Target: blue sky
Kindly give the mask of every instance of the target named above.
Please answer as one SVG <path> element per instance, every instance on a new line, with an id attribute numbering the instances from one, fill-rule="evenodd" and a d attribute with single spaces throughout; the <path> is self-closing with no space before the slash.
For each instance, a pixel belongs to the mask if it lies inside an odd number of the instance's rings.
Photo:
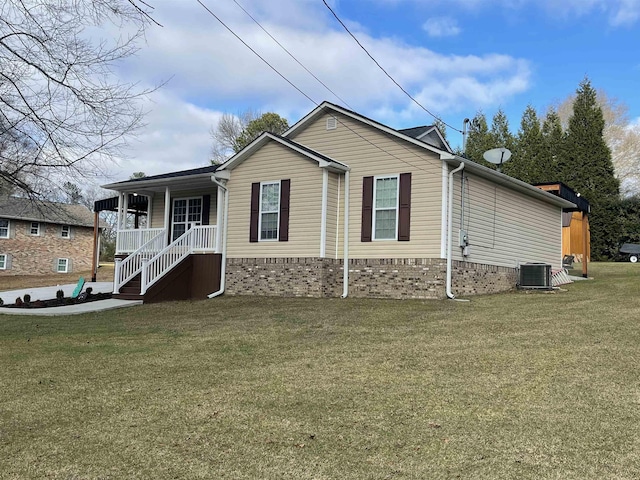
<path id="1" fill-rule="evenodd" d="M 464 119 L 482 110 L 490 119 L 499 107 L 505 111 L 515 134 L 525 107 L 531 103 L 542 115 L 550 105 L 571 95 L 586 75 L 594 86 L 628 105 L 630 120 L 640 123 L 640 48 L 640 0 L 346 0 L 333 0 L 328 3 L 390 74 L 426 107 L 459 129 Z M 274 111 L 286 117 L 292 125 L 315 105 L 276 75 L 193 0 L 156 0 L 154 16 L 164 27 L 151 27 L 138 55 L 120 65 L 116 73 L 124 79 L 150 86 L 169 81 L 149 98 L 147 127 L 132 144 L 129 154 L 112 171 L 115 179 L 127 178 L 133 171 L 144 171 L 149 175 L 207 164 L 211 140 L 209 131 L 223 113 L 237 113 L 249 108 L 262 112 Z M 397 129 L 434 122 L 433 118 L 411 102 L 373 63 L 338 24 L 321 0 L 236 0 L 276 38 L 353 109 Z M 324 100 L 342 103 L 313 79 L 277 46 L 232 0 L 202 0 L 224 22 L 318 104 Z M 452 145 L 460 143 L 460 134 L 448 131 Z"/>

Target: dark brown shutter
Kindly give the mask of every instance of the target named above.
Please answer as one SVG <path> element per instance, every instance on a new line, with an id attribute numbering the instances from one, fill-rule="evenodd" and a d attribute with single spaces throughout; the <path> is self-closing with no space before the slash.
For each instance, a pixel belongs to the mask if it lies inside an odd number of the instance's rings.
<path id="1" fill-rule="evenodd" d="M 411 173 L 400 174 L 399 213 L 398 236 L 399 241 L 410 241 L 410 220 L 411 198 Z"/>
<path id="2" fill-rule="evenodd" d="M 202 201 L 202 219 L 201 224 L 204 225 L 209 225 L 211 195 L 204 195 Z"/>
<path id="3" fill-rule="evenodd" d="M 258 242 L 258 237 L 259 233 L 258 231 L 259 219 L 260 197 L 260 182 L 256 183 L 252 183 L 251 192 L 251 200 L 250 223 L 250 242 Z"/>
<path id="4" fill-rule="evenodd" d="M 290 195 L 290 179 L 286 179 L 281 181 L 280 186 L 280 211 L 279 234 L 279 241 L 288 241 L 289 219 Z"/>
<path id="5" fill-rule="evenodd" d="M 373 207 L 373 176 L 363 177 L 363 187 L 362 210 L 361 239 L 362 242 L 372 242 L 372 229 Z"/>

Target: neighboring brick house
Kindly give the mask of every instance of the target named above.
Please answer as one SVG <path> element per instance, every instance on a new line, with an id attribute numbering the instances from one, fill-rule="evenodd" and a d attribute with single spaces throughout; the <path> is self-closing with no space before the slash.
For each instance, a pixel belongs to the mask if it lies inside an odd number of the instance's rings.
<path id="1" fill-rule="evenodd" d="M 49 202 L 34 201 L 25 198 L 3 197 L 0 201 L 0 275 L 40 275 L 52 273 L 69 273 L 90 270 L 92 266 L 94 235 L 94 217 L 91 211 L 84 206 Z"/>

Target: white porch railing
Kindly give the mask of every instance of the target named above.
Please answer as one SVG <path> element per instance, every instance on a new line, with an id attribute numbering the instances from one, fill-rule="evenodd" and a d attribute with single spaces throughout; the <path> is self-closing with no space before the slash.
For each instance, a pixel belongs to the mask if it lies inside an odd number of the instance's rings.
<path id="1" fill-rule="evenodd" d="M 147 228 L 145 229 L 140 229 L 118 230 L 116 238 L 116 254 L 129 254 L 135 252 L 157 236 L 161 232 L 165 232 L 165 228 Z"/>
<path id="2" fill-rule="evenodd" d="M 141 271 L 143 263 L 143 259 L 147 259 L 152 257 L 162 250 L 166 244 L 166 230 L 162 228 L 158 229 L 146 229 L 156 231 L 156 235 L 151 238 L 123 260 L 117 259 L 115 263 L 114 282 L 114 287 L 113 294 L 119 293 L 120 288 L 136 276 Z"/>
<path id="3" fill-rule="evenodd" d="M 145 294 L 147 290 L 190 254 L 195 253 L 216 252 L 216 226 L 195 226 L 190 229 L 184 234 L 166 247 L 151 259 L 143 259 L 142 264 L 141 287 L 141 295 Z"/>

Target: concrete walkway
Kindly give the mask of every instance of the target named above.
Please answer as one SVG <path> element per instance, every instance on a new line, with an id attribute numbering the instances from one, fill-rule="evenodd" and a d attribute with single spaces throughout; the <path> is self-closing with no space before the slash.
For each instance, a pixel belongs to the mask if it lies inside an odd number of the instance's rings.
<path id="1" fill-rule="evenodd" d="M 68 305 L 56 307 L 40 308 L 8 308 L 0 307 L 0 314 L 49 316 L 58 315 L 70 315 L 101 311 L 138 305 L 143 303 L 139 300 L 129 300 L 107 299 L 73 305 Z M 41 300 L 56 299 L 56 292 L 60 289 L 64 290 L 65 297 L 69 297 L 76 287 L 75 283 L 54 286 L 15 290 L 0 292 L 0 296 L 5 304 L 13 304 L 18 297 L 23 298 L 25 294 L 30 294 L 32 301 Z M 86 282 L 82 290 L 83 291 L 88 287 L 92 288 L 94 293 L 107 293 L 112 292 L 113 288 L 112 282 Z"/>

